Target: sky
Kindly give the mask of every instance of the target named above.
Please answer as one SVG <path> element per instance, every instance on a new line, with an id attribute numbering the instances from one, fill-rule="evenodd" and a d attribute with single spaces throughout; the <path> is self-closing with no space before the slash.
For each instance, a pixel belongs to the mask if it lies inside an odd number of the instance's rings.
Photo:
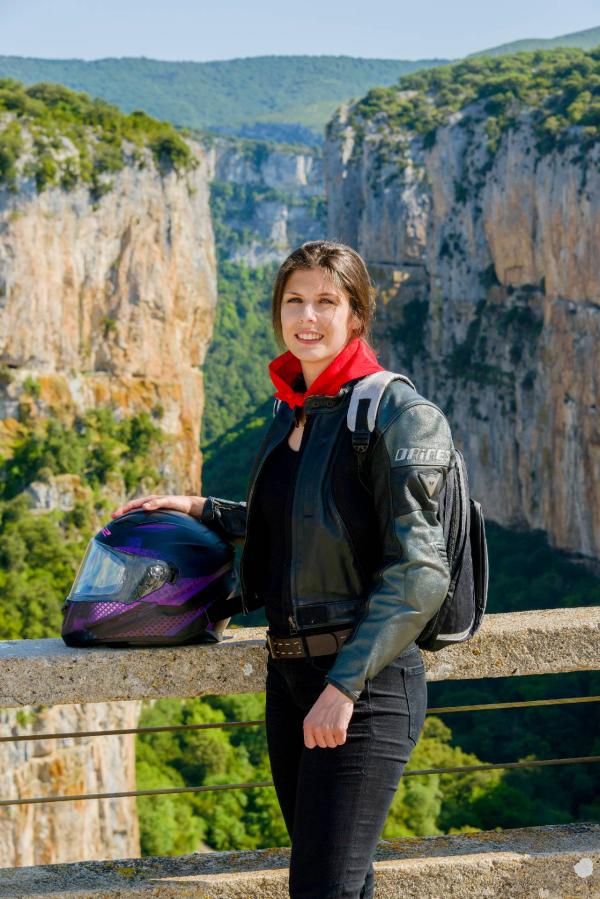
<path id="1" fill-rule="evenodd" d="M 454 58 L 514 40 L 535 37 L 547 38 L 600 26 L 600 0 L 506 0 L 488 5 L 478 0 L 368 0 L 296 0 L 295 4 L 284 0 L 100 0 L 0 0 L 0 55 L 60 58 L 148 57 L 157 59 L 207 61 L 267 55 L 336 55 L 393 59 Z"/>

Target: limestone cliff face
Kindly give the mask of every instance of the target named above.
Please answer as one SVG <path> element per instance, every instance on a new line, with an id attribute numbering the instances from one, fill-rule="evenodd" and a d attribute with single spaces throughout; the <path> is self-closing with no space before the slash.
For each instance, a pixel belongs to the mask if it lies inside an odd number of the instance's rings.
<path id="1" fill-rule="evenodd" d="M 135 798 L 75 801 L 5 807 L 0 810 L 0 867 L 37 865 L 92 859 L 113 859 L 137 856 L 140 851 Z M 31 798 L 41 796 L 117 792 L 135 788 L 135 762 L 134 743 L 129 735 L 0 744 L 0 793 L 3 798 Z M 76 732 L 135 727 L 139 716 L 139 702 L 117 702 L 69 706 L 58 706 L 48 709 L 0 710 L 0 731 L 5 735 Z"/>
<path id="2" fill-rule="evenodd" d="M 114 176 L 112 188 L 94 203 L 85 187 L 71 191 L 48 189 L 39 194 L 24 180 L 16 193 L 0 192 L 0 457 L 10 449 L 27 380 L 33 378 L 39 389 L 26 399 L 32 413 L 43 417 L 58 413 L 66 418 L 91 407 L 110 406 L 118 416 L 150 411 L 166 435 L 155 463 L 166 491 L 198 493 L 200 481 L 199 437 L 203 403 L 201 366 L 211 337 L 216 300 L 216 262 L 209 206 L 206 156 L 199 146 L 192 145 L 198 165 L 184 174 L 159 174 L 147 153 L 145 167 L 128 166 Z M 0 865 L 28 865 L 84 859 L 130 857 L 140 854 L 135 800 L 112 800 L 11 807 L 0 810 Z M 0 744 L 0 795 L 22 798 L 52 794 L 135 790 L 134 737 L 125 736 L 66 741 Z M 117 703 L 57 708 L 36 712 L 28 726 L 30 733 L 96 730 L 136 726 L 138 704 Z M 88 488 L 69 473 L 32 484 L 28 489 L 37 509 L 72 508 L 74 497 Z M 0 711 L 1 733 L 24 732 L 22 714 Z"/>
<path id="3" fill-rule="evenodd" d="M 209 207 L 206 156 L 200 147 L 193 145 L 198 166 L 187 173 L 160 175 L 148 157 L 146 167 L 128 166 L 114 176 L 112 188 L 94 204 L 85 186 L 69 192 L 53 188 L 38 194 L 25 182 L 17 193 L 0 192 L 0 364 L 11 369 L 12 382 L 0 392 L 0 419 L 14 418 L 24 379 L 32 375 L 41 387 L 37 410 L 43 415 L 55 405 L 76 410 L 109 404 L 123 414 L 161 408 L 160 425 L 168 437 L 159 467 L 167 489 L 188 492 L 198 489 L 200 470 L 198 442 L 203 403 L 201 367 L 211 336 L 216 297 L 216 263 Z"/>
<path id="4" fill-rule="evenodd" d="M 385 366 L 411 374 L 420 391 L 440 405 L 449 415 L 457 444 L 467 456 L 473 493 L 481 500 L 488 516 L 502 524 L 545 529 L 553 545 L 597 559 L 600 554 L 600 428 L 598 416 L 599 379 L 600 289 L 597 255 L 600 238 L 600 145 L 582 153 L 578 145 L 540 155 L 527 113 L 522 113 L 514 128 L 504 133 L 493 157 L 487 155 L 485 121 L 474 105 L 454 114 L 446 126 L 438 128 L 433 146 L 426 147 L 418 134 L 391 128 L 375 116 L 350 125 L 349 108 L 341 108 L 331 124 L 324 154 L 328 203 L 328 231 L 357 248 L 366 259 L 380 292 L 375 333 Z"/>
<path id="5" fill-rule="evenodd" d="M 316 148 L 297 148 L 281 144 L 212 137 L 206 145 L 209 172 L 216 198 L 212 209 L 223 226 L 220 238 L 220 249 L 227 259 L 254 267 L 274 261 L 279 263 L 293 249 L 305 241 L 323 237 L 325 233 L 326 211 L 323 194 L 323 169 L 320 151 Z"/>

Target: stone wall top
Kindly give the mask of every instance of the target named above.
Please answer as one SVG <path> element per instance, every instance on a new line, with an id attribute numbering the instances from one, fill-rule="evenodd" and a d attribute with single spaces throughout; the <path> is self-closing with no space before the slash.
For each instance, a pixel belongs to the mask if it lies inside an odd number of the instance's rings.
<path id="1" fill-rule="evenodd" d="M 383 899 L 437 899 L 441 896 L 469 899 L 485 895 L 513 899 L 540 897 L 544 899 L 591 899 L 600 895 L 600 826 L 596 823 L 573 824 L 420 838 L 405 838 L 379 842 L 374 863 L 378 898 Z M 234 899 L 251 896 L 257 899 L 287 899 L 289 849 L 268 849 L 255 851 L 202 853 L 168 858 L 151 858 L 0 870 L 0 894 L 4 897 L 27 897 L 66 899 L 84 896 L 88 899 L 116 899 L 126 897 L 194 897 Z"/>
<path id="2" fill-rule="evenodd" d="M 226 631 L 222 642 L 216 644 L 166 648 L 114 648 L 71 649 L 59 639 L 11 641 L 0 642 L 0 707 L 11 707 L 243 693 L 264 690 L 267 657 L 264 628 L 234 628 Z M 600 607 L 575 608 L 486 615 L 478 633 L 468 642 L 433 653 L 423 652 L 429 681 L 538 674 L 600 669 Z"/>

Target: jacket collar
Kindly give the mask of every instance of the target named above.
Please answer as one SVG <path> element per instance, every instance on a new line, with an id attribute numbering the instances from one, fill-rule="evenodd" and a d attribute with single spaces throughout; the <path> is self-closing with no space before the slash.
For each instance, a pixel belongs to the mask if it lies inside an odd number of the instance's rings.
<path id="1" fill-rule="evenodd" d="M 317 396 L 336 396 L 345 383 L 384 369 L 379 364 L 374 353 L 365 341 L 359 337 L 354 337 L 338 354 L 329 365 L 315 380 L 308 391 L 305 387 L 300 360 L 288 351 L 275 358 L 269 365 L 269 373 L 276 390 L 274 396 L 285 402 L 291 409 L 304 405 L 307 398 Z"/>

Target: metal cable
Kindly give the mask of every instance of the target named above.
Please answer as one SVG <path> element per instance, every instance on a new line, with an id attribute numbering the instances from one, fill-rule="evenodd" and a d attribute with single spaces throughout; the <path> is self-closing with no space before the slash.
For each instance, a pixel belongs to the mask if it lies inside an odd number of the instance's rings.
<path id="1" fill-rule="evenodd" d="M 264 718 L 255 720 L 220 722 L 213 723 L 174 725 L 116 729 L 97 731 L 69 732 L 64 733 L 0 736 L 0 743 L 9 742 L 20 742 L 38 740 L 64 739 L 101 736 L 135 734 L 147 734 L 174 731 L 197 730 L 216 728 L 248 726 L 265 725 Z M 596 702 L 600 700 L 600 695 L 589 697 L 577 697 L 497 703 L 428 708 L 427 715 L 460 712 L 546 706 L 576 703 Z"/>
<path id="2" fill-rule="evenodd" d="M 25 799 L 16 799 L 0 800 L 0 807 L 70 801 L 77 801 L 95 799 L 106 799 L 186 793 L 194 793 L 238 789 L 246 789 L 268 787 L 274 786 L 273 781 L 193 787 L 165 788 L 96 794 L 66 795 L 46 797 L 36 797 Z M 581 757 L 558 759 L 535 760 L 498 764 L 493 763 L 489 764 L 450 767 L 446 768 L 417 769 L 404 772 L 403 777 L 412 776 L 449 773 L 462 773 L 470 771 L 483 770 L 538 767 L 542 766 L 574 764 L 578 763 L 583 764 L 599 762 L 600 756 Z"/>
<path id="3" fill-rule="evenodd" d="M 136 728 L 126 728 L 96 731 L 83 731 L 46 734 L 7 736 L 0 737 L 0 743 L 7 742 L 13 742 L 75 738 L 115 735 L 159 733 L 173 731 L 198 730 L 216 728 L 264 725 L 265 721 L 261 719 L 255 720 L 237 721 L 195 724 L 155 726 Z"/>

